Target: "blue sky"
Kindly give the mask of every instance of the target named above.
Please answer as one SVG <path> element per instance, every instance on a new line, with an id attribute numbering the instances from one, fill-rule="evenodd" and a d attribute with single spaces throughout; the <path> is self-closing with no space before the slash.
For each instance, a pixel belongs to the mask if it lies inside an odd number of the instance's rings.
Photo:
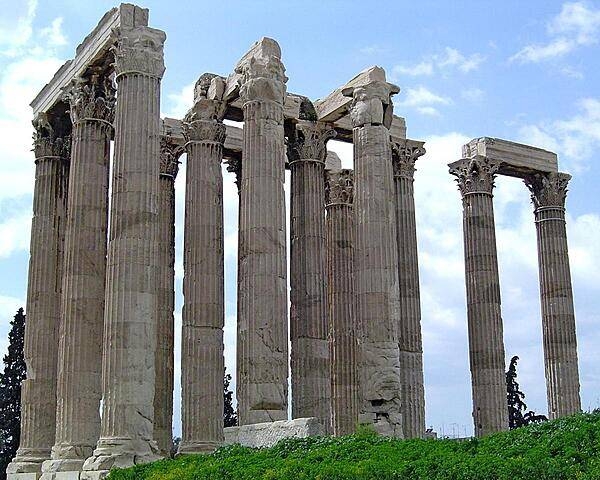
<path id="1" fill-rule="evenodd" d="M 143 2 L 150 10 L 150 24 L 167 32 L 162 104 L 163 114 L 180 118 L 191 105 L 193 82 L 205 71 L 227 75 L 248 47 L 261 36 L 271 36 L 280 42 L 289 79 L 288 91 L 322 98 L 366 67 L 379 64 L 402 90 L 395 98 L 395 113 L 406 118 L 409 138 L 426 140 L 427 155 L 418 161 L 415 185 L 422 291 L 427 423 L 443 433 L 471 432 L 471 408 L 466 325 L 460 196 L 445 164 L 460 158 L 460 145 L 477 136 L 494 136 L 536 145 L 558 152 L 560 169 L 573 174 L 568 201 L 568 229 L 576 307 L 583 408 L 600 407 L 600 352 L 600 216 L 598 150 L 600 143 L 600 2 L 514 1 L 411 2 L 407 1 L 327 1 Z M 25 298 L 33 180 L 29 102 L 65 60 L 72 57 L 75 47 L 114 3 L 105 1 L 85 2 L 78 0 L 0 2 L 0 138 L 2 147 L 0 185 L 0 350 L 5 351 L 9 320 Z M 498 179 L 495 201 L 507 360 L 514 354 L 520 355 L 519 377 L 531 409 L 546 411 L 533 213 L 525 186 L 515 179 Z M 226 325 L 226 363 L 234 371 L 236 220 L 237 198 L 230 173 L 225 176 L 227 318 Z M 177 179 L 177 295 L 176 322 L 180 324 L 182 266 L 181 262 L 184 172 Z M 346 166 L 351 166 L 351 148 L 331 142 L 329 147 L 339 152 Z"/>

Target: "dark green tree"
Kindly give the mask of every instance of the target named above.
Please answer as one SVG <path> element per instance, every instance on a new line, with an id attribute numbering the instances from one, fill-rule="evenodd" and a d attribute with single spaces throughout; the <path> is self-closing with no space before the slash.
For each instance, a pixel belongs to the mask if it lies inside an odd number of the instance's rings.
<path id="1" fill-rule="evenodd" d="M 509 426 L 510 430 L 538 422 L 546 421 L 547 417 L 543 415 L 537 415 L 534 411 L 523 412 L 528 409 L 524 401 L 525 395 L 520 389 L 519 383 L 516 380 L 517 375 L 516 368 L 519 357 L 514 355 L 510 362 L 509 368 L 506 374 L 507 398 L 509 417 Z"/>
<path id="2" fill-rule="evenodd" d="M 224 376 L 224 413 L 223 411 L 224 426 L 227 427 L 236 426 L 238 422 L 237 417 L 236 411 L 233 407 L 233 393 L 230 389 L 229 386 L 232 379 L 231 375 L 226 373 L 225 369 Z"/>
<path id="3" fill-rule="evenodd" d="M 21 383 L 26 377 L 26 366 L 24 358 L 24 340 L 25 318 L 23 308 L 20 308 L 11 323 L 11 329 L 9 333 L 9 339 L 8 354 L 3 358 L 4 369 L 0 376 L 0 480 L 6 479 L 5 469 L 16 454 L 20 440 Z"/>

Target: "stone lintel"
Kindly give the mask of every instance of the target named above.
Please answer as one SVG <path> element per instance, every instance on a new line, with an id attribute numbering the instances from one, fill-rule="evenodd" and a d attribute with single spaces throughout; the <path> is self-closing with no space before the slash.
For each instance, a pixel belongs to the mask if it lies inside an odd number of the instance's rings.
<path id="1" fill-rule="evenodd" d="M 286 420 L 230 427 L 224 429 L 225 440 L 224 445 L 235 444 L 240 444 L 244 446 L 259 448 L 273 446 L 279 441 L 288 438 L 305 438 L 313 436 L 325 436 L 325 427 L 315 417 L 309 417 L 290 420 Z"/>
<path id="2" fill-rule="evenodd" d="M 231 125 L 226 125 L 226 136 L 223 151 L 223 158 L 227 160 L 236 160 L 241 158 L 243 130 L 239 127 Z M 169 136 L 175 144 L 185 145 L 185 140 L 182 131 L 182 121 L 180 120 L 167 117 L 161 120 L 161 136 Z"/>
<path id="3" fill-rule="evenodd" d="M 98 24 L 76 49 L 75 57 L 62 65 L 54 75 L 51 81 L 46 84 L 30 104 L 33 110 L 34 117 L 41 112 L 49 112 L 53 106 L 59 102 L 72 79 L 84 74 L 89 67 L 102 62 L 109 52 L 115 41 L 113 29 L 117 27 L 126 28 L 133 28 L 141 26 L 148 26 L 148 9 L 125 3 L 108 11 L 102 18 Z"/>
<path id="4" fill-rule="evenodd" d="M 535 147 L 501 139 L 488 137 L 482 137 L 471 140 L 468 144 L 463 146 L 463 158 L 471 158 L 477 155 L 485 156 L 492 160 L 500 161 L 499 174 L 520 178 L 524 178 L 534 173 L 543 172 L 558 172 L 558 161 L 555 153 Z"/>

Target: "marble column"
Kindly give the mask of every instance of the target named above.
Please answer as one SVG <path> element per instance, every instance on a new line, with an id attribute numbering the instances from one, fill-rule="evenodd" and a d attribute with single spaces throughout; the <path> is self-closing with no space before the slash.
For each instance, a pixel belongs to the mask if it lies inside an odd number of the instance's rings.
<path id="1" fill-rule="evenodd" d="M 31 473 L 36 474 L 40 472 L 43 461 L 48 460 L 55 441 L 56 413 L 56 393 L 58 338 L 61 308 L 62 271 L 68 190 L 70 147 L 70 121 L 47 114 L 40 114 L 34 121 L 35 180 L 26 309 L 27 319 L 25 330 L 24 353 L 27 369 L 27 379 L 23 381 L 21 395 L 21 428 L 20 445 L 16 456 L 7 468 L 7 474 Z"/>
<path id="2" fill-rule="evenodd" d="M 101 435 L 94 453 L 84 464 L 82 478 L 97 478 L 113 467 L 125 467 L 159 459 L 157 444 L 153 438 L 154 418 L 154 399 L 158 277 L 160 269 L 159 243 L 160 89 L 160 81 L 164 71 L 163 54 L 164 32 L 146 27 L 116 31 L 117 44 L 114 50 L 117 87 L 117 99 L 115 117 L 115 135 L 109 242 L 107 262 L 103 370 L 103 394 Z"/>
<path id="3" fill-rule="evenodd" d="M 290 280 L 291 292 L 290 324 L 291 356 L 292 418 L 316 417 L 330 432 L 331 402 L 330 361 L 329 356 L 327 309 L 326 300 L 327 290 L 325 260 L 325 204 L 323 183 L 327 141 L 336 134 L 328 125 L 317 122 L 301 121 L 296 125 L 295 134 L 288 140 L 288 157 L 291 173 L 291 217 L 290 248 L 291 276 Z"/>
<path id="4" fill-rule="evenodd" d="M 332 434 L 339 436 L 354 433 L 358 424 L 359 404 L 358 331 L 354 306 L 355 292 L 354 269 L 354 218 L 352 209 L 353 197 L 353 170 L 327 170 L 325 178 L 326 214 L 326 247 L 327 299 L 330 338 L 329 345 L 330 351 Z"/>
<path id="5" fill-rule="evenodd" d="M 344 95 L 353 96 L 350 113 L 353 126 L 354 158 L 354 205 L 356 244 L 355 249 L 356 312 L 361 332 L 361 372 L 360 383 L 362 388 L 361 423 L 371 423 L 380 434 L 402 438 L 401 387 L 398 342 L 399 295 L 398 280 L 398 254 L 396 234 L 396 215 L 394 205 L 394 189 L 389 128 L 392 117 L 391 95 L 399 89 L 386 82 L 384 72 L 380 69 L 379 78 L 364 86 L 343 90 Z"/>
<path id="6" fill-rule="evenodd" d="M 394 144 L 392 157 L 395 183 L 398 257 L 399 290 L 400 298 L 399 335 L 400 372 L 402 389 L 401 409 L 403 420 L 403 432 L 405 438 L 422 438 L 425 431 L 425 407 L 420 294 L 414 192 L 414 176 L 416 160 L 425 153 L 422 142 L 405 140 Z"/>
<path id="7" fill-rule="evenodd" d="M 187 152 L 184 242 L 184 294 L 182 342 L 182 438 L 179 453 L 191 453 L 210 452 L 223 443 L 223 408 L 224 348 L 223 339 L 224 317 L 224 246 L 222 154 L 226 126 L 222 123 L 225 105 L 220 98 L 207 97 L 209 85 L 221 84 L 222 80 L 218 77 L 202 76 L 196 86 L 195 106 L 185 115 L 183 127 Z"/>
<path id="8" fill-rule="evenodd" d="M 549 417 L 553 419 L 581 411 L 581 407 L 575 318 L 565 219 L 565 203 L 568 183 L 572 176 L 564 173 L 539 173 L 528 177 L 525 181 L 532 194 L 537 232 L 539 271 L 545 368 Z"/>
<path id="9" fill-rule="evenodd" d="M 171 451 L 173 434 L 172 429 L 174 377 L 174 341 L 175 261 L 175 181 L 179 168 L 179 157 L 184 151 L 183 147 L 174 142 L 168 135 L 161 138 L 160 143 L 159 206 L 159 260 L 157 321 L 156 329 L 155 375 L 154 416 L 154 438 L 157 443 L 161 456 L 168 457 Z"/>
<path id="10" fill-rule="evenodd" d="M 470 366 L 472 379 L 473 413 L 475 435 L 479 437 L 495 432 L 508 429 L 508 410 L 506 398 L 505 359 L 499 278 L 496 245 L 492 189 L 499 162 L 479 155 L 450 164 L 450 173 L 456 176 L 463 203 L 463 220 L 465 265 Z"/>
<path id="11" fill-rule="evenodd" d="M 284 139 L 283 110 L 286 80 L 279 47 L 275 41 L 265 38 L 253 48 L 253 55 L 235 69 L 243 77 L 240 91 L 244 116 L 242 165 L 242 179 L 240 192 L 238 298 L 238 339 L 237 392 L 239 421 L 241 425 L 287 419 L 288 375 L 287 277 L 284 177 L 286 156 Z"/>
<path id="12" fill-rule="evenodd" d="M 108 215 L 108 190 L 110 150 L 114 113 L 114 88 L 111 80 L 100 73 L 95 73 L 89 79 L 76 79 L 67 94 L 73 127 L 69 183 L 69 192 L 65 240 L 65 254 L 62 291 L 62 316 L 59 339 L 56 427 L 56 438 L 51 460 L 43 464 L 43 479 L 53 479 L 52 471 L 80 471 L 85 459 L 91 455 L 100 436 L 100 418 L 99 411 L 102 392 L 101 372 Z"/>

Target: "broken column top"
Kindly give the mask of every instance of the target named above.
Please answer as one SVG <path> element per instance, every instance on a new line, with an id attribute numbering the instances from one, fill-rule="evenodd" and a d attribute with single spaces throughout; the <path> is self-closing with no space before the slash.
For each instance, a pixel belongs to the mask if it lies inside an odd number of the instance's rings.
<path id="1" fill-rule="evenodd" d="M 523 178 L 533 173 L 540 172 L 558 172 L 558 161 L 555 153 L 539 148 L 502 139 L 487 137 L 480 137 L 472 140 L 462 148 L 462 154 L 463 158 L 472 158 L 478 155 L 484 156 L 492 160 L 499 161 L 500 165 L 498 173 L 519 178 Z"/>
<path id="2" fill-rule="evenodd" d="M 340 171 L 342 168 L 342 163 L 340 158 L 337 153 L 329 150 L 328 149 L 325 164 L 325 170 L 332 171 Z"/>

